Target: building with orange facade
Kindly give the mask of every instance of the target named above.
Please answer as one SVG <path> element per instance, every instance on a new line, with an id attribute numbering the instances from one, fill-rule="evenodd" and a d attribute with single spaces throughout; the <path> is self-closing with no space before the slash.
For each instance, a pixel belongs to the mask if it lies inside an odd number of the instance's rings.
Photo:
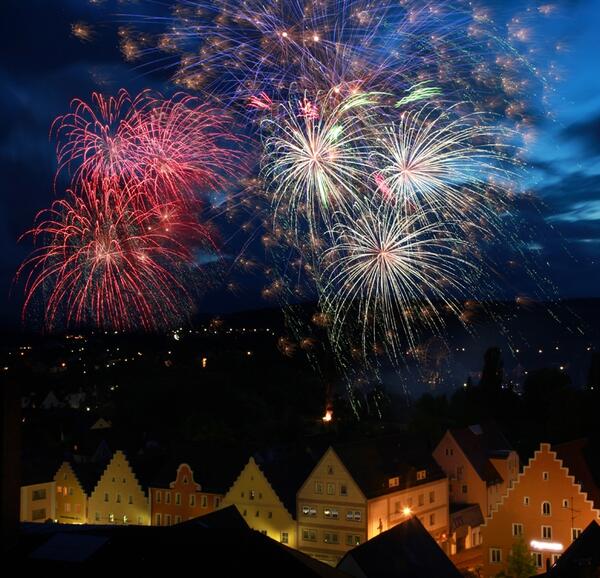
<path id="1" fill-rule="evenodd" d="M 579 462 L 579 476 L 585 476 L 584 456 L 577 457 L 577 447 L 565 445 L 552 449 L 549 444 L 543 442 L 501 501 L 492 509 L 492 513 L 481 528 L 481 535 L 483 544 L 482 577 L 491 577 L 506 569 L 507 561 L 515 540 L 522 538 L 529 547 L 539 573 L 548 569 L 592 521 L 600 521 L 600 512 L 592 497 L 575 477 L 561 458 L 560 453 L 568 454 L 571 459 Z"/>
<path id="2" fill-rule="evenodd" d="M 448 483 L 445 475 L 426 451 L 420 451 L 410 443 L 392 437 L 366 443 L 332 447 L 326 451 L 298 491 L 297 496 L 298 547 L 302 552 L 335 566 L 349 550 L 405 521 L 415 515 L 439 544 L 445 544 L 448 533 Z"/>
<path id="3" fill-rule="evenodd" d="M 163 486 L 150 486 L 149 491 L 152 525 L 159 526 L 168 526 L 192 519 L 209 513 L 219 508 L 223 494 L 205 490 L 202 485 L 195 480 L 193 471 L 190 465 L 183 463 L 176 469 L 175 480 Z"/>

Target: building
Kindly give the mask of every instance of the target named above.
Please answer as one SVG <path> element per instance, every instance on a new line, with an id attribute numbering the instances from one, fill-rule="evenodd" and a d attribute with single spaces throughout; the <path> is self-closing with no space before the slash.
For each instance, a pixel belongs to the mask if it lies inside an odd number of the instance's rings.
<path id="1" fill-rule="evenodd" d="M 176 471 L 175 480 L 163 485 L 149 487 L 152 525 L 159 526 L 168 526 L 192 519 L 209 513 L 219 508 L 223 494 L 209 491 L 196 481 L 191 466 L 186 463 L 181 463 Z"/>
<path id="2" fill-rule="evenodd" d="M 476 425 L 465 428 L 447 430 L 433 452 L 433 457 L 449 478 L 449 495 L 451 503 L 469 505 L 478 504 L 484 517 L 490 514 L 494 505 L 498 503 L 511 485 L 517 478 L 519 471 L 519 460 L 518 455 L 495 424 Z"/>
<path id="3" fill-rule="evenodd" d="M 20 510 L 20 521 L 41 523 L 56 519 L 56 493 L 53 475 L 56 470 L 58 461 L 51 456 L 29 456 L 28 460 L 22 460 L 21 465 Z"/>
<path id="4" fill-rule="evenodd" d="M 221 507 L 235 505 L 250 528 L 254 529 L 279 542 L 293 548 L 297 548 L 297 526 L 293 514 L 293 510 L 288 509 L 265 474 L 253 456 L 248 461 L 221 501 Z M 285 467 L 281 464 L 281 468 Z"/>
<path id="5" fill-rule="evenodd" d="M 144 490 L 125 455 L 122 451 L 117 450 L 114 454 L 91 493 L 88 502 L 88 524 L 127 524 L 150 525 L 150 510 L 148 500 Z"/>
<path id="6" fill-rule="evenodd" d="M 461 575 L 444 552 L 421 523 L 417 517 L 411 517 L 345 554 L 337 568 L 351 576 L 358 578 L 420 578 L 424 577 L 447 578 L 460 578 Z"/>
<path id="7" fill-rule="evenodd" d="M 56 491 L 56 509 L 55 518 L 59 523 L 68 524 L 83 524 L 87 523 L 87 501 L 88 497 L 83 485 L 76 474 L 73 465 L 67 461 L 64 461 L 59 468 L 54 476 L 54 480 Z"/>
<path id="8" fill-rule="evenodd" d="M 299 550 L 335 566 L 348 551 L 413 516 L 417 516 L 430 534 L 440 543 L 446 542 L 448 530 L 448 487 L 447 478 L 430 456 L 429 452 L 420 450 L 409 441 L 392 437 L 366 443 L 329 447 L 300 488 L 297 495 L 298 543 Z"/>
<path id="9" fill-rule="evenodd" d="M 494 508 L 481 529 L 483 545 L 483 577 L 494 576 L 504 569 L 515 539 L 522 537 L 529 546 L 539 573 L 551 566 L 592 521 L 600 521 L 600 513 L 571 473 L 549 444 L 542 443 L 505 496 Z"/>

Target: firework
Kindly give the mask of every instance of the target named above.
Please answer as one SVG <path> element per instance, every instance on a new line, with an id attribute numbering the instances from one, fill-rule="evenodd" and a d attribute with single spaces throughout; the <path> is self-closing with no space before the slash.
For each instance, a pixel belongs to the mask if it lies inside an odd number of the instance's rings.
<path id="1" fill-rule="evenodd" d="M 179 93 L 169 100 L 145 90 L 133 99 L 122 89 L 115 98 L 93 93 L 91 105 L 79 99 L 72 102 L 72 112 L 57 119 L 52 128 L 57 137 L 58 174 L 66 168 L 75 167 L 74 181 L 81 179 L 94 184 L 107 178 L 119 179 L 137 191 L 143 188 L 147 195 L 139 195 L 139 200 L 163 203 L 173 201 L 188 203 L 196 201 L 198 192 L 213 191 L 224 186 L 228 178 L 243 165 L 243 155 L 238 146 L 240 139 L 231 133 L 231 124 L 226 115 L 196 98 Z"/>
<path id="2" fill-rule="evenodd" d="M 439 311 L 444 305 L 457 313 L 458 309 L 457 298 L 464 289 L 471 264 L 457 255 L 457 249 L 463 242 L 435 224 L 423 224 L 417 217 L 404 215 L 388 204 L 376 206 L 369 204 L 362 206 L 355 219 L 348 223 L 337 222 L 331 232 L 335 242 L 324 254 L 323 291 L 325 308 L 332 317 L 334 338 L 347 330 L 348 323 L 358 323 L 361 327 L 363 350 L 371 349 L 374 343 L 382 340 L 391 356 L 397 357 L 400 347 L 406 345 L 405 339 L 413 345 L 416 339 L 416 330 L 410 314 L 417 307 L 423 312 L 422 323 L 438 330 L 443 323 Z"/>
<path id="3" fill-rule="evenodd" d="M 181 276 L 182 270 L 192 268 L 194 263 L 193 246 L 214 247 L 208 230 L 182 213 L 174 203 L 158 204 L 147 210 L 142 210 L 136 197 L 146 193 L 120 190 L 115 180 L 105 179 L 99 185 L 83 182 L 79 192 L 69 191 L 68 197 L 54 202 L 51 208 L 39 214 L 34 228 L 29 232 L 37 246 L 33 254 L 19 269 L 18 276 L 25 276 L 26 299 L 23 310 L 24 317 L 38 293 L 45 301 L 45 324 L 51 329 L 61 322 L 68 326 L 89 324 L 99 327 L 119 329 L 156 329 L 178 318 L 193 305 Z"/>

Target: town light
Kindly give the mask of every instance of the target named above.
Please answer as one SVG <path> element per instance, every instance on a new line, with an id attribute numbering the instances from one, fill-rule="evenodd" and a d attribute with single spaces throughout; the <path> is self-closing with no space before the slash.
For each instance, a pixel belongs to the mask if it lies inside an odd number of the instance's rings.
<path id="1" fill-rule="evenodd" d="M 563 546 L 561 543 L 549 542 L 545 542 L 536 540 L 532 540 L 530 543 L 531 548 L 541 551 L 549 551 L 558 552 L 563 550 Z"/>
<path id="2" fill-rule="evenodd" d="M 325 415 L 322 418 L 323 422 L 330 422 L 332 419 L 333 414 L 333 410 L 331 408 L 327 408 L 326 411 Z"/>
<path id="3" fill-rule="evenodd" d="M 409 517 L 412 515 L 412 511 L 410 507 L 404 507 L 402 511 L 405 516 Z"/>

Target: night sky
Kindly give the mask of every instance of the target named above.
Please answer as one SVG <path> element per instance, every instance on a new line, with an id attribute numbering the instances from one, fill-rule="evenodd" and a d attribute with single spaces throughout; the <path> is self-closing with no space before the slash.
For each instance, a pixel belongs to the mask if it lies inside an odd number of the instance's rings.
<path id="1" fill-rule="evenodd" d="M 0 319 L 6 323 L 17 323 L 22 300 L 22 290 L 11 286 L 16 269 L 32 248 L 29 241 L 17 243 L 18 237 L 31 226 L 36 212 L 50 205 L 54 195 L 52 186 L 56 163 L 53 144 L 47 135 L 54 117 L 67 112 L 70 100 L 76 97 L 87 99 L 93 90 L 114 94 L 122 87 L 133 94 L 146 87 L 173 92 L 167 73 L 143 70 L 124 60 L 118 46 L 117 31 L 121 3 L 106 1 L 95 7 L 82 0 L 9 0 L 3 2 L 1 39 L 3 60 L 1 65 L 0 150 L 1 183 L 0 212 L 0 292 L 5 295 L 0 308 Z M 530 189 L 545 202 L 542 209 L 525 214 L 533 226 L 544 220 L 543 236 L 531 247 L 550 267 L 559 293 L 563 298 L 600 297 L 600 82 L 600 10 L 597 0 L 558 0 L 559 17 L 537 23 L 536 34 L 553 37 L 564 47 L 560 52 L 546 55 L 556 61 L 562 80 L 553 83 L 548 108 L 554 118 L 539 121 L 537 142 L 530 152 Z M 220 291 L 208 298 L 203 308 L 213 311 L 265 306 L 260 297 L 260 281 L 250 277 L 243 282 L 236 297 Z M 94 37 L 91 42 L 83 42 L 71 34 L 71 23 L 84 20 L 94 26 Z M 483 5 L 498 4 L 515 9 L 526 7 L 522 1 L 481 0 Z"/>

